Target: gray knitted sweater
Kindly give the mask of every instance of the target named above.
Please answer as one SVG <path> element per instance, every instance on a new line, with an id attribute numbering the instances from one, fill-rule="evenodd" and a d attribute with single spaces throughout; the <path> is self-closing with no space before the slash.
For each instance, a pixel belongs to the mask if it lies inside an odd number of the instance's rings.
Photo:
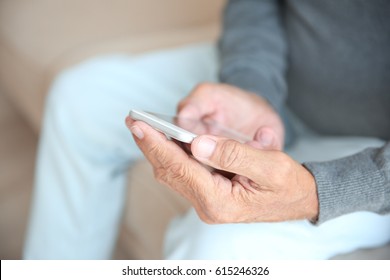
<path id="1" fill-rule="evenodd" d="M 224 29 L 220 42 L 221 65 L 220 80 L 257 93 L 264 97 L 280 112 L 285 104 L 310 127 L 321 134 L 371 136 L 380 138 L 386 141 L 390 140 L 390 0 L 298 0 L 290 1 L 262 0 L 230 0 L 226 8 L 224 19 Z M 353 211 L 371 211 L 381 214 L 390 214 L 390 141 L 383 147 L 368 149 L 349 157 L 327 162 L 308 162 L 304 164 L 313 174 L 317 183 L 320 209 L 319 223 Z"/>

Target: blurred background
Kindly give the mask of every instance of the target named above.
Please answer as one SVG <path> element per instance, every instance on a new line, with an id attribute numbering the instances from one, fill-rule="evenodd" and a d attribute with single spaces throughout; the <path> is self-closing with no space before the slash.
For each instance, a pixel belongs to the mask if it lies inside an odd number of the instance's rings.
<path id="1" fill-rule="evenodd" d="M 32 186 L 34 163 L 37 140 L 37 136 L 33 131 L 29 125 L 15 107 L 1 90 L 0 95 L 0 203 L 0 259 L 19 259 L 21 256 L 21 252 L 29 207 Z"/>
<path id="2" fill-rule="evenodd" d="M 54 78 L 66 68 L 84 60 L 99 55 L 113 53 L 141 54 L 150 51 L 207 41 L 216 41 L 220 28 L 220 16 L 225 0 L 42 0 L 0 0 L 0 259 L 21 259 L 24 238 L 33 183 L 34 163 L 41 123 L 45 97 Z M 186 210 L 189 205 L 179 197 L 153 182 L 151 170 L 147 164 L 141 162 L 131 172 L 140 176 L 131 176 L 128 184 L 133 186 L 128 192 L 128 200 L 114 258 L 125 259 L 158 259 L 162 257 L 161 252 L 163 233 L 171 217 Z M 368 250 L 338 257 L 354 259 L 363 258 L 388 258 L 389 246 L 373 250 Z"/>

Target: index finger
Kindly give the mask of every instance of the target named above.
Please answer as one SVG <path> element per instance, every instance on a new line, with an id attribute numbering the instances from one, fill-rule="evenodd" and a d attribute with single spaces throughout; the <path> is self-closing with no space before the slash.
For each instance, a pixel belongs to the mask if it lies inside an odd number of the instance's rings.
<path id="1" fill-rule="evenodd" d="M 190 201 L 194 205 L 198 204 L 198 199 L 199 195 L 205 195 L 210 188 L 210 191 L 215 184 L 211 173 L 203 166 L 198 162 L 192 158 L 186 153 L 176 144 L 172 141 L 168 140 L 163 134 L 155 130 L 144 122 L 136 121 L 131 123 L 130 129 L 134 131 L 138 129 L 142 132 L 143 136 L 141 139 L 136 136 L 137 131 L 134 138 L 136 143 L 153 167 L 156 178 L 163 184 L 168 186 L 179 193 Z"/>

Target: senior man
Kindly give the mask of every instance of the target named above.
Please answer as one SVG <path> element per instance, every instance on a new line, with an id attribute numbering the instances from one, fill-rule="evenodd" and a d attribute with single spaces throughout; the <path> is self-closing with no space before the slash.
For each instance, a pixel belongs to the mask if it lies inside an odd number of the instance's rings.
<path id="1" fill-rule="evenodd" d="M 220 43 L 220 83 L 200 85 L 178 105 L 179 116 L 197 119 L 210 118 L 251 137 L 253 141 L 245 144 L 212 135 L 203 135 L 196 138 L 191 145 L 193 159 L 176 145 L 144 123 L 127 118 L 126 122 L 140 148 L 153 166 L 158 180 L 181 194 L 191 202 L 198 216 L 207 223 L 255 223 L 250 225 L 205 226 L 192 211 L 174 223 L 167 239 L 167 256 L 174 258 L 217 258 L 222 256 L 264 258 L 325 258 L 351 249 L 357 240 L 389 240 L 390 184 L 390 143 L 368 143 L 366 150 L 358 149 L 351 155 L 323 162 L 315 162 L 316 158 L 301 164 L 282 151 L 283 143 L 297 132 L 299 137 L 312 129 L 317 133 L 312 142 L 321 139 L 321 135 L 372 137 L 388 141 L 390 137 L 390 88 L 389 23 L 389 3 L 382 1 L 269 1 L 231 0 L 225 12 L 224 30 Z M 361 218 L 362 227 L 342 225 L 349 213 L 367 211 L 388 216 L 381 217 L 384 224 L 370 225 L 369 219 Z M 212 172 L 203 164 L 235 174 L 231 179 L 216 172 Z M 368 237 L 366 226 L 372 226 L 379 235 Z M 288 220 L 293 222 L 268 224 Z"/>
<path id="2" fill-rule="evenodd" d="M 56 79 L 48 97 L 37 160 L 34 193 L 23 258 L 42 259 L 106 259 L 111 257 L 117 237 L 125 196 L 126 170 L 141 154 L 123 123 L 123 118 L 132 107 L 174 115 L 178 103 L 180 116 L 198 119 L 206 116 L 252 137 L 253 141 L 245 145 L 208 135 L 197 138 L 191 147 L 197 162 L 176 146 L 144 123 L 128 121 L 137 143 L 154 166 L 159 179 L 181 193 L 190 200 L 201 218 L 209 223 L 225 223 L 221 225 L 210 225 L 202 222 L 193 210 L 173 221 L 166 235 L 166 258 L 198 258 L 254 258 L 326 258 L 358 248 L 379 246 L 390 240 L 390 217 L 377 215 L 389 212 L 389 146 L 383 142 L 390 139 L 389 51 L 389 2 L 384 0 L 320 1 L 233 0 L 228 3 L 224 18 L 224 29 L 219 47 L 219 58 L 214 44 L 206 43 L 137 56 L 114 55 L 92 58 L 62 72 Z M 209 172 L 199 162 L 238 174 L 231 179 Z M 296 221 L 271 223 L 263 221 L 279 221 L 289 219 Z M 313 161 L 335 159 L 317 164 Z M 284 145 L 288 154 L 280 151 Z M 231 224 L 226 222 L 249 222 Z"/>

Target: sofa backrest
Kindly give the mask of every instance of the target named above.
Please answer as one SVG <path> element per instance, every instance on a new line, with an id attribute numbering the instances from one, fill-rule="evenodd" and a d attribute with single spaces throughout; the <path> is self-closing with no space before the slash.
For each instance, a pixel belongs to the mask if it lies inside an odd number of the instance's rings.
<path id="1" fill-rule="evenodd" d="M 141 51 L 178 44 L 204 37 L 210 37 L 210 33 L 203 34 L 201 30 L 207 30 L 218 23 L 224 0 L 33 0 L 0 0 L 0 89 L 4 89 L 34 124 L 35 128 L 39 125 L 45 92 L 52 77 L 59 69 L 94 53 L 105 52 L 112 50 L 127 51 Z M 99 47 L 93 51 L 89 49 Z"/>

